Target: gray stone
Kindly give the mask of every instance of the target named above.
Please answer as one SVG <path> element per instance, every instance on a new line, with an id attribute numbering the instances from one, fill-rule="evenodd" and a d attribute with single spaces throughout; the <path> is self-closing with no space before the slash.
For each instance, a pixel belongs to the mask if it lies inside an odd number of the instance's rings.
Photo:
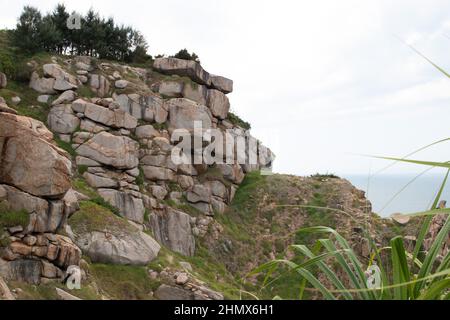
<path id="1" fill-rule="evenodd" d="M 33 72 L 31 76 L 29 87 L 40 93 L 45 94 L 54 94 L 57 92 L 54 90 L 54 86 L 56 81 L 54 78 L 40 78 L 38 73 L 37 72 Z"/>
<path id="2" fill-rule="evenodd" d="M 84 232 L 83 229 L 75 230 L 75 241 L 86 255 L 95 263 L 102 263 L 128 265 L 146 265 L 156 258 L 160 249 L 160 245 L 150 236 L 129 225 L 129 227 L 118 230 L 112 228 L 106 232 L 95 231 L 89 232 Z"/>
<path id="3" fill-rule="evenodd" d="M 211 89 L 209 91 L 208 89 L 207 100 L 207 105 L 210 109 L 213 115 L 218 118 L 221 119 L 226 119 L 230 108 L 230 104 L 228 99 L 225 94 L 217 90 Z"/>
<path id="4" fill-rule="evenodd" d="M 15 96 L 11 98 L 11 103 L 16 106 L 17 105 L 21 102 L 21 98 L 17 96 Z"/>
<path id="5" fill-rule="evenodd" d="M 152 139 L 155 137 L 161 136 L 158 130 L 154 129 L 155 128 L 151 125 L 144 125 L 136 128 L 135 134 L 138 139 Z"/>
<path id="6" fill-rule="evenodd" d="M 52 133 L 39 121 L 26 117 L 4 113 L 0 113 L 0 161 L 2 165 L 0 167 L 0 183 L 6 183 L 16 187 L 35 196 L 52 197 L 62 196 L 71 186 L 70 178 L 72 165 L 65 152 L 52 144 Z"/>
<path id="7" fill-rule="evenodd" d="M 54 84 L 53 89 L 59 91 L 64 91 L 76 89 L 78 88 L 78 86 L 69 82 L 69 81 L 62 79 L 56 79 L 55 83 Z"/>
<path id="8" fill-rule="evenodd" d="M 103 164 L 112 166 L 119 169 L 131 169 L 137 167 L 139 162 L 138 157 L 138 146 L 137 142 L 127 137 L 121 136 L 115 136 L 107 132 L 99 132 L 91 139 L 82 145 L 77 149 L 77 153 L 81 156 L 89 158 Z"/>
<path id="9" fill-rule="evenodd" d="M 186 83 L 183 88 L 182 96 L 188 99 L 196 102 L 202 105 L 206 105 L 206 101 L 207 93 L 208 90 L 206 86 L 200 85 L 195 85 L 190 83 Z"/>
<path id="10" fill-rule="evenodd" d="M 143 166 L 144 176 L 148 179 L 153 181 L 164 180 L 162 181 L 173 180 L 175 176 L 175 175 L 174 171 L 170 169 L 161 167 L 151 166 Z"/>
<path id="11" fill-rule="evenodd" d="M 168 192 L 164 187 L 156 185 L 153 185 L 149 187 L 152 194 L 156 199 L 160 200 L 164 200 Z"/>
<path id="12" fill-rule="evenodd" d="M 50 129 L 55 132 L 62 134 L 70 134 L 74 132 L 78 128 L 80 124 L 80 119 L 74 114 L 70 104 L 62 104 L 64 105 L 59 105 L 52 107 L 48 115 L 47 121 Z"/>
<path id="13" fill-rule="evenodd" d="M 162 95 L 169 97 L 175 97 L 179 98 L 182 97 L 183 87 L 183 83 L 180 81 L 163 81 L 159 84 L 159 88 L 158 92 Z"/>
<path id="14" fill-rule="evenodd" d="M 76 99 L 77 95 L 74 91 L 70 90 L 63 92 L 59 97 L 52 102 L 53 107 L 54 106 L 57 105 L 70 103 Z"/>
<path id="15" fill-rule="evenodd" d="M 110 203 L 110 204 L 119 209 L 121 215 L 132 221 L 142 224 L 144 221 L 144 214 L 145 210 L 142 199 L 134 197 L 133 195 L 129 193 L 111 189 L 98 189 L 100 196 Z"/>
<path id="16" fill-rule="evenodd" d="M 100 97 L 104 97 L 108 95 L 109 93 L 110 88 L 110 84 L 107 78 L 106 78 L 102 75 L 92 74 L 90 80 L 90 86 L 93 91 Z"/>
<path id="17" fill-rule="evenodd" d="M 195 296 L 193 292 L 189 290 L 185 290 L 181 288 L 167 285 L 166 284 L 162 284 L 155 292 L 155 297 L 159 300 L 180 300 L 178 301 L 187 300 L 194 300 Z"/>
<path id="18" fill-rule="evenodd" d="M 233 81 L 227 78 L 220 76 L 210 74 L 211 82 L 212 87 L 223 92 L 224 93 L 229 93 L 233 91 Z"/>
<path id="19" fill-rule="evenodd" d="M 37 101 L 40 103 L 44 103 L 44 104 L 48 103 L 49 100 L 51 96 L 49 95 L 40 95 L 37 97 Z"/>
<path id="20" fill-rule="evenodd" d="M 111 110 L 102 106 L 87 102 L 85 102 L 83 107 L 83 102 L 78 99 L 75 104 L 74 110 L 78 112 L 84 112 L 84 116 L 98 123 L 104 124 L 104 125 L 117 128 L 134 129 L 137 125 L 137 119 L 124 111 L 119 109 Z"/>
<path id="21" fill-rule="evenodd" d="M 118 182 L 110 178 L 103 177 L 89 173 L 90 172 L 84 172 L 83 176 L 88 184 L 92 187 L 97 188 L 118 188 Z"/>
<path id="22" fill-rule="evenodd" d="M 187 192 L 187 200 L 192 203 L 203 202 L 209 203 L 211 199 L 211 189 L 207 186 L 196 184 L 192 189 L 192 190 Z"/>
<path id="23" fill-rule="evenodd" d="M 118 89 L 123 89 L 127 87 L 129 83 L 127 80 L 119 80 L 115 81 L 115 87 Z"/>
<path id="24" fill-rule="evenodd" d="M 209 73 L 204 70 L 199 63 L 193 61 L 174 58 L 158 58 L 154 60 L 153 68 L 161 73 L 170 74 L 174 74 L 182 76 L 187 76 L 196 82 L 200 84 L 211 85 L 211 81 Z"/>
<path id="25" fill-rule="evenodd" d="M 169 114 L 169 127 L 171 130 L 178 129 L 194 130 L 194 121 L 200 121 L 203 129 L 207 129 L 211 128 L 212 124 L 212 120 L 211 115 L 209 109 L 205 106 L 196 103 L 190 100 L 182 98 L 178 98 L 174 99 L 170 99 L 168 102 Z"/>
<path id="26" fill-rule="evenodd" d="M 174 251 L 189 256 L 194 255 L 195 249 L 195 239 L 192 233 L 190 222 L 190 216 L 185 213 L 173 209 L 168 207 L 161 213 L 152 213 L 150 217 L 151 225 L 153 233 L 155 236 L 156 240 L 165 245 Z"/>

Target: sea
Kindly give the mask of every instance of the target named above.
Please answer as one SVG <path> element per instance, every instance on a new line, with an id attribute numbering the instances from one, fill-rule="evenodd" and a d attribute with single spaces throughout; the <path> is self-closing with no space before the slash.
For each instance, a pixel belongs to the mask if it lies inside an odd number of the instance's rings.
<path id="1" fill-rule="evenodd" d="M 372 204 L 373 211 L 383 217 L 387 217 L 395 213 L 414 213 L 429 210 L 444 178 L 444 174 L 426 174 L 422 176 L 403 174 L 382 174 L 369 177 L 366 175 L 343 175 L 342 177 L 350 181 L 355 187 L 366 192 L 366 196 Z M 450 207 L 450 191 L 449 180 L 441 196 L 441 200 L 447 200 Z"/>

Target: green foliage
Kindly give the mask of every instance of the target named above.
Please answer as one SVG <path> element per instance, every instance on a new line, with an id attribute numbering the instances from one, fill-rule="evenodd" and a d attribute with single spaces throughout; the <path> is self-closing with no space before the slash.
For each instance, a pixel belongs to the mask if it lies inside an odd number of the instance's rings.
<path id="1" fill-rule="evenodd" d="M 147 53 L 148 44 L 140 32 L 128 26 L 117 25 L 113 18 L 104 19 L 91 9 L 81 19 L 81 28 L 69 30 L 66 25 L 69 15 L 64 5 L 59 4 L 52 13 L 42 16 L 38 9 L 29 6 L 25 6 L 13 33 L 13 44 L 22 51 L 28 54 L 33 54 L 42 51 L 50 52 L 58 54 L 87 55 L 104 59 L 124 61 L 129 62 L 144 63 L 152 59 Z"/>
<path id="2" fill-rule="evenodd" d="M 89 198 L 93 198 L 98 197 L 98 193 L 92 188 L 88 185 L 87 185 L 86 181 L 82 178 L 77 178 L 73 180 L 72 181 L 72 187 L 77 191 L 89 197 Z"/>
<path id="3" fill-rule="evenodd" d="M 71 143 L 70 142 L 66 142 L 62 140 L 57 136 L 55 134 L 54 139 L 59 147 L 67 152 L 73 157 L 77 156 L 76 155 L 76 151 L 73 148 Z"/>
<path id="4" fill-rule="evenodd" d="M 172 57 L 185 60 L 197 61 L 196 62 L 200 63 L 199 57 L 194 52 L 190 53 L 189 53 L 187 49 L 182 49 Z"/>
<path id="5" fill-rule="evenodd" d="M 138 167 L 139 171 L 139 175 L 136 177 L 136 181 L 135 181 L 138 186 L 142 189 L 143 188 L 145 179 L 144 174 L 143 168 L 140 166 Z"/>
<path id="6" fill-rule="evenodd" d="M 240 127 L 246 130 L 250 130 L 251 128 L 251 124 L 243 120 L 237 115 L 234 113 L 230 111 L 228 114 L 227 120 L 229 120 L 232 124 Z"/>
<path id="7" fill-rule="evenodd" d="M 8 203 L 5 201 L 0 201 L 0 227 L 5 228 L 13 227 L 19 225 L 23 227 L 27 227 L 29 223 L 29 215 L 27 211 L 23 210 L 15 211 L 10 209 Z"/>
<path id="8" fill-rule="evenodd" d="M 160 284 L 159 281 L 150 279 L 150 278 L 145 267 L 133 266 L 107 265 L 105 264 L 92 264 L 89 270 L 99 287 L 99 289 L 107 293 L 112 299 L 125 300 L 147 300 L 151 299 L 150 293 L 158 288 Z"/>
<path id="9" fill-rule="evenodd" d="M 121 217 L 121 215 L 119 209 L 112 205 L 107 201 L 102 198 L 101 196 L 98 196 L 91 199 L 89 200 L 92 202 L 107 209 L 113 213 L 115 215 Z"/>
<path id="10" fill-rule="evenodd" d="M 358 259 L 357 255 L 347 241 L 337 232 L 333 228 L 321 226 L 314 226 L 300 229 L 299 233 L 319 235 L 325 234 L 332 238 L 318 238 L 314 244 L 305 245 L 302 238 L 297 238 L 299 244 L 291 246 L 298 254 L 293 260 L 273 260 L 255 269 L 251 274 L 258 274 L 262 272 L 266 274 L 262 287 L 275 283 L 279 274 L 279 266 L 287 267 L 289 271 L 281 270 L 282 274 L 291 273 L 296 274 L 302 284 L 298 298 L 302 299 L 305 288 L 309 285 L 325 299 L 362 299 L 366 300 L 385 299 L 405 300 L 426 299 L 446 299 L 450 288 L 450 251 L 438 259 L 439 253 L 445 245 L 450 231 L 450 214 L 435 238 L 426 255 L 421 258 L 418 254 L 429 229 L 432 216 L 444 213 L 449 215 L 450 209 L 438 209 L 438 204 L 448 178 L 450 170 L 447 162 L 436 162 L 412 160 L 403 158 L 385 158 L 392 160 L 402 162 L 449 168 L 430 210 L 412 215 L 413 216 L 426 216 L 413 253 L 408 252 L 404 245 L 404 240 L 402 236 L 396 236 L 391 239 L 389 247 L 379 249 L 367 230 L 363 228 L 365 237 L 370 245 L 373 253 L 368 265 Z M 368 286 L 364 271 L 374 264 L 379 265 L 380 286 L 372 288 Z M 327 281 L 319 280 L 315 271 L 312 267 L 319 268 L 322 275 L 326 277 Z M 331 268 L 329 258 L 333 258 L 335 262 Z M 349 279 L 349 285 L 344 282 L 343 275 Z M 326 283 L 331 283 L 333 287 L 326 287 Z M 382 250 L 386 251 L 381 255 Z"/>
<path id="11" fill-rule="evenodd" d="M 86 171 L 87 173 L 88 167 L 87 165 L 79 165 L 78 168 L 78 173 L 81 175 L 83 175 Z"/>
<path id="12" fill-rule="evenodd" d="M 70 219 L 70 224 L 74 229 L 75 233 L 78 230 L 82 230 L 86 232 L 96 231 L 111 230 L 119 231 L 124 230 L 133 231 L 134 229 L 125 219 L 114 214 L 110 209 L 103 205 L 97 203 L 96 199 L 92 200 L 80 202 L 80 208 Z"/>
<path id="13" fill-rule="evenodd" d="M 29 213 L 25 210 L 11 210 L 10 207 L 6 201 L 0 201 L 0 247 L 4 247 L 9 245 L 9 238 L 3 238 L 4 234 L 4 229 L 17 226 L 21 226 L 25 229 L 29 223 Z"/>

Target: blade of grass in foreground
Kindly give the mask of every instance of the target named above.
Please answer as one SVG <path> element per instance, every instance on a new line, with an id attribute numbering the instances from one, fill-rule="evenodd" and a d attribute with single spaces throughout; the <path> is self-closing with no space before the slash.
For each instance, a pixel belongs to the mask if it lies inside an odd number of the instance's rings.
<path id="1" fill-rule="evenodd" d="M 393 271 L 393 278 L 394 284 L 399 284 L 406 283 L 410 281 L 410 273 L 403 243 L 403 239 L 401 236 L 397 236 L 390 241 L 392 250 L 391 252 Z M 399 300 L 407 300 L 410 295 L 409 293 L 410 289 L 409 286 L 401 286 L 403 287 L 394 288 L 394 299 Z"/>
<path id="2" fill-rule="evenodd" d="M 347 242 L 338 232 L 331 228 L 322 226 L 315 226 L 317 227 L 312 227 L 300 229 L 298 232 L 311 233 L 325 233 L 332 234 L 336 239 L 341 248 L 346 250 L 347 255 L 350 260 L 350 265 L 339 252 L 335 255 L 341 265 L 346 271 L 352 279 L 352 281 L 356 288 L 362 289 L 367 288 L 366 282 L 366 278 L 364 272 L 361 268 L 361 264 Z M 322 241 L 322 244 L 326 247 L 328 251 L 336 251 L 336 248 L 332 242 Z M 365 299 L 377 299 L 373 292 L 362 291 L 363 297 Z M 351 272 L 351 267 L 353 267 L 353 272 Z"/>
<path id="3" fill-rule="evenodd" d="M 418 274 L 418 278 L 424 278 L 430 274 L 432 270 L 435 261 L 440 249 L 447 239 L 448 235 L 450 231 L 450 216 L 448 216 L 444 225 L 439 232 L 434 241 L 426 256 L 421 269 L 420 269 Z M 414 287 L 414 293 L 415 297 L 418 297 L 426 282 L 422 281 L 418 281 Z"/>
<path id="4" fill-rule="evenodd" d="M 418 236 L 417 238 L 415 247 L 413 253 L 413 261 L 417 258 L 423 243 L 423 242 L 430 227 L 433 216 L 430 216 L 425 218 Z M 442 194 L 447 182 L 448 177 L 450 173 L 450 169 L 449 169 L 446 174 L 441 185 L 437 195 L 431 207 L 431 210 L 435 210 L 437 207 Z"/>

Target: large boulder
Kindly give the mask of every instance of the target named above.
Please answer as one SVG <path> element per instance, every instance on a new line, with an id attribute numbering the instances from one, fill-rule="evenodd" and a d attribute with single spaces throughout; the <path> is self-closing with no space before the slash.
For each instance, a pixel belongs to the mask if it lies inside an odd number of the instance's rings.
<path id="1" fill-rule="evenodd" d="M 66 85 L 73 88 L 77 88 L 78 82 L 76 77 L 70 74 L 61 67 L 60 65 L 56 64 L 44 64 L 43 67 L 44 76 L 49 77 L 56 79 L 56 82 L 60 82 L 60 84 L 67 83 L 69 83 Z M 65 90 L 55 88 L 55 90 L 59 90 L 63 91 Z M 70 89 L 65 89 L 68 90 Z"/>
<path id="2" fill-rule="evenodd" d="M 164 211 L 151 214 L 150 218 L 152 230 L 156 240 L 170 248 L 172 250 L 187 256 L 193 256 L 195 252 L 195 239 L 192 233 L 190 222 L 190 216 L 187 214 L 177 210 L 167 207 Z"/>
<path id="3" fill-rule="evenodd" d="M 157 58 L 154 62 L 153 68 L 158 71 L 162 73 L 171 75 L 174 74 L 182 76 L 186 76 L 190 78 L 194 81 L 200 84 L 211 85 L 211 81 L 209 73 L 204 70 L 199 63 L 193 61 L 174 58 Z"/>
<path id="4" fill-rule="evenodd" d="M 214 88 L 223 92 L 224 93 L 229 93 L 233 91 L 233 81 L 227 78 L 220 76 L 210 74 L 211 82 L 211 84 Z"/>
<path id="5" fill-rule="evenodd" d="M 57 105 L 52 108 L 49 113 L 47 120 L 50 129 L 55 132 L 62 134 L 70 134 L 74 132 L 78 128 L 80 124 L 80 120 L 74 113 L 72 109 L 70 104 L 63 104 L 61 105 Z"/>
<path id="6" fill-rule="evenodd" d="M 53 107 L 54 106 L 57 105 L 70 103 L 76 99 L 77 95 L 74 91 L 70 90 L 63 92 L 59 97 L 52 102 Z"/>
<path id="7" fill-rule="evenodd" d="M 146 265 L 156 258 L 160 249 L 160 245 L 150 236 L 142 232 L 122 218 L 116 216 L 102 207 L 89 203 L 82 203 L 80 211 L 76 212 L 69 221 L 74 233 L 74 241 L 91 260 L 92 262 L 131 265 Z"/>
<path id="8" fill-rule="evenodd" d="M 125 192 L 112 189 L 98 189 L 99 195 L 112 205 L 117 208 L 122 216 L 134 222 L 143 224 L 144 220 L 145 209 L 144 207 L 143 200 L 134 196 L 133 194 Z"/>
<path id="9" fill-rule="evenodd" d="M 206 105 L 206 100 L 208 88 L 205 86 L 192 83 L 186 83 L 183 88 L 182 96 L 185 98 L 189 99 L 198 103 L 202 105 Z"/>
<path id="10" fill-rule="evenodd" d="M 187 192 L 187 199 L 188 201 L 193 203 L 202 202 L 209 203 L 211 200 L 211 190 L 209 186 L 205 186 L 200 184 L 196 184 L 192 189 L 192 190 Z"/>
<path id="11" fill-rule="evenodd" d="M 176 98 L 168 100 L 169 120 L 169 128 L 172 130 L 176 129 L 180 129 L 193 130 L 195 121 L 200 121 L 203 129 L 207 129 L 211 128 L 212 124 L 212 119 L 211 114 L 208 108 L 195 102 L 188 99 L 182 98 Z"/>
<path id="12" fill-rule="evenodd" d="M 131 169 L 137 167 L 139 162 L 138 157 L 138 143 L 130 138 L 122 136 L 116 136 L 103 131 L 98 133 L 92 138 L 77 148 L 77 153 L 81 156 L 89 158 L 105 165 L 112 166 L 119 169 Z"/>
<path id="13" fill-rule="evenodd" d="M 47 197 L 62 197 L 70 188 L 71 184 L 70 180 L 71 174 L 71 162 L 68 158 L 66 152 L 60 149 L 51 143 L 52 133 L 46 128 L 42 122 L 26 117 L 10 114 L 0 113 L 0 182 L 14 186 L 21 190 L 36 196 Z"/>
<path id="14" fill-rule="evenodd" d="M 120 109 L 111 110 L 105 107 L 91 103 L 85 101 L 80 98 L 73 103 L 73 107 L 75 111 L 82 113 L 88 118 L 98 123 L 106 125 L 111 127 L 118 128 L 132 129 L 136 128 L 137 124 L 137 119 L 128 113 Z"/>
<path id="15" fill-rule="evenodd" d="M 225 94 L 219 91 L 214 89 L 210 89 L 209 91 L 208 89 L 207 100 L 207 105 L 210 109 L 211 111 L 214 116 L 220 119 L 226 119 L 230 108 L 230 103 L 228 99 Z"/>
<path id="16" fill-rule="evenodd" d="M 37 72 L 33 72 L 31 76 L 29 86 L 34 90 L 40 93 L 45 94 L 55 94 L 56 92 L 54 89 L 54 84 L 55 86 L 56 79 L 52 78 L 41 78 Z"/>

